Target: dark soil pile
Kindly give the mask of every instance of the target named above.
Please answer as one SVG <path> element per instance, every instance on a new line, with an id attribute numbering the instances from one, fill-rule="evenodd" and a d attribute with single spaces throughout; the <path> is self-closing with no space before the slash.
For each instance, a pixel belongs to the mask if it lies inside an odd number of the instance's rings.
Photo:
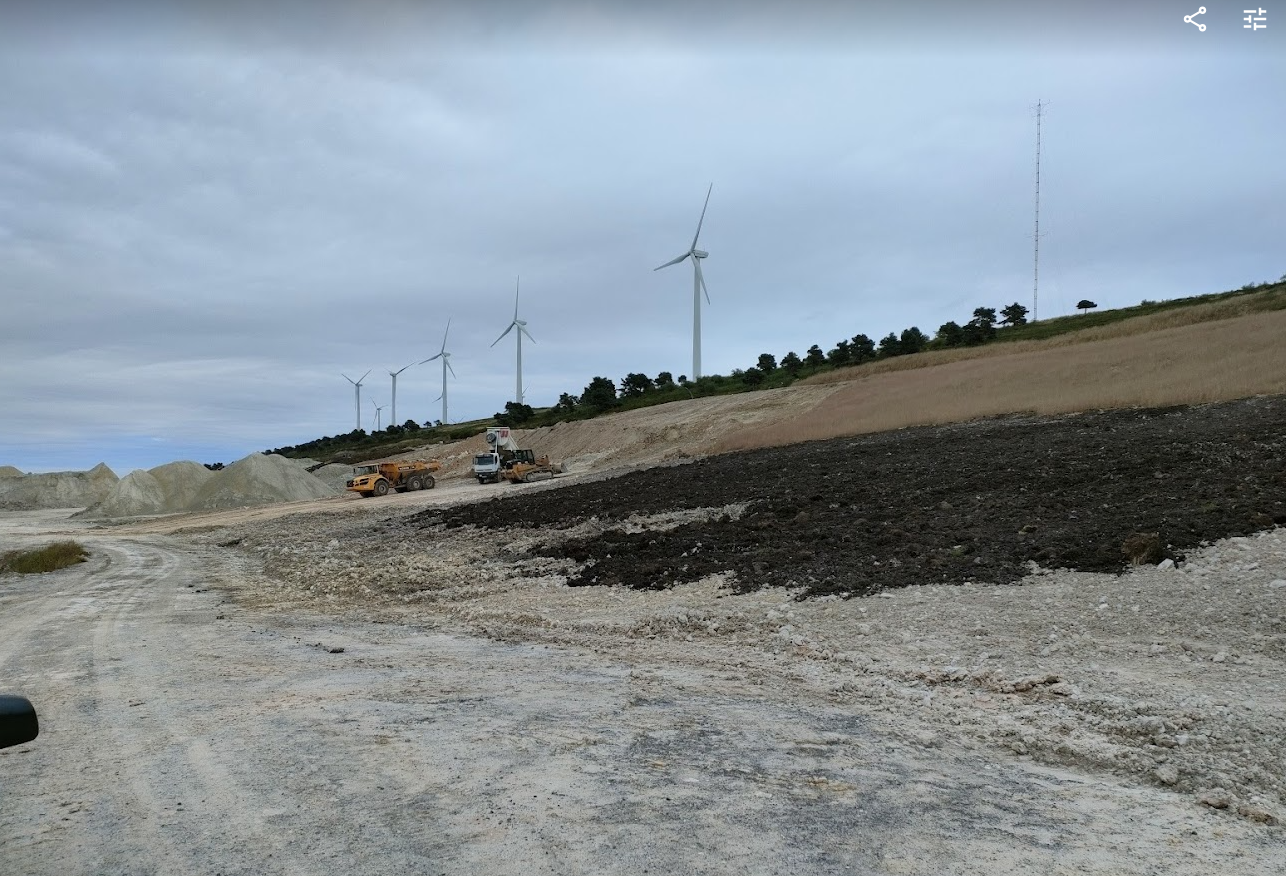
<path id="1" fill-rule="evenodd" d="M 1029 572 L 1028 564 L 1102 572 L 1120 571 L 1131 561 L 1175 558 L 1200 543 L 1286 524 L 1286 397 L 1277 396 L 1201 406 L 1100 412 L 1048 418 L 1017 416 L 722 455 L 682 466 L 639 471 L 611 480 L 425 512 L 411 519 L 420 526 L 564 527 L 593 516 L 610 521 L 640 514 L 750 502 L 744 515 L 681 526 L 674 530 L 627 533 L 615 528 L 589 539 L 571 539 L 542 550 L 543 555 L 569 558 L 583 564 L 572 585 L 610 584 L 653 590 L 731 570 L 741 590 L 772 586 L 803 587 L 803 595 L 862 595 L 915 583 L 1014 582 Z"/>

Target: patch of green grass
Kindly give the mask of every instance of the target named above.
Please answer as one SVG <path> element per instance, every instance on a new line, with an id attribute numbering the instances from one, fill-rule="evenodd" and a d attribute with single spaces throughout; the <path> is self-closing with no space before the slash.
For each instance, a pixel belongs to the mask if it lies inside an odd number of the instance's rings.
<path id="1" fill-rule="evenodd" d="M 67 540 L 50 544 L 43 547 L 30 550 L 12 550 L 0 555 L 0 573 L 11 572 L 21 574 L 48 572 L 74 565 L 85 561 L 88 557 L 88 551 L 77 542 Z"/>

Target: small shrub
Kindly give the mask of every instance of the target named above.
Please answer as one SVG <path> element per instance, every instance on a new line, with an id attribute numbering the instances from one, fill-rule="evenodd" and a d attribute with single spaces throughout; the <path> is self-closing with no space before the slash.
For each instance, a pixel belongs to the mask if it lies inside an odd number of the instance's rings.
<path id="1" fill-rule="evenodd" d="M 1146 533 L 1136 532 L 1127 537 L 1121 545 L 1121 552 L 1131 564 L 1138 565 L 1155 565 L 1161 562 L 1166 556 L 1160 540 L 1159 533 Z"/>
<path id="2" fill-rule="evenodd" d="M 89 552 L 79 543 L 68 540 L 53 543 L 37 549 L 9 551 L 0 556 L 0 573 L 10 572 L 21 574 L 48 572 L 74 565 L 86 561 Z"/>

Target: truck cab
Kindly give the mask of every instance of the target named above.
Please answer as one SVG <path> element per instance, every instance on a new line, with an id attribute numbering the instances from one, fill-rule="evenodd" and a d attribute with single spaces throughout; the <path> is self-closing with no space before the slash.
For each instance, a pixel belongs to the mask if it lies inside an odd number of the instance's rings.
<path id="1" fill-rule="evenodd" d="M 502 465 L 500 455 L 495 452 L 484 452 L 476 455 L 474 459 L 473 472 L 479 483 L 498 482 Z"/>
<path id="2" fill-rule="evenodd" d="M 357 492 L 364 496 L 370 496 L 375 494 L 376 484 L 384 480 L 381 475 L 379 465 L 360 465 L 353 468 L 353 478 L 347 481 L 346 490 Z M 384 490 L 382 494 L 387 492 L 388 488 L 386 480 Z"/>

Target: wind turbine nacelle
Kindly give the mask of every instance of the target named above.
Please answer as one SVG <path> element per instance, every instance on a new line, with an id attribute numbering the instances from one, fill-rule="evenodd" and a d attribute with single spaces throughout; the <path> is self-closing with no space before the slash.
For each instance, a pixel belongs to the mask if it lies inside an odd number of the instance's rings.
<path id="1" fill-rule="evenodd" d="M 699 250 L 693 250 L 692 253 L 693 257 L 698 258 L 707 258 L 709 254 L 708 252 Z"/>

